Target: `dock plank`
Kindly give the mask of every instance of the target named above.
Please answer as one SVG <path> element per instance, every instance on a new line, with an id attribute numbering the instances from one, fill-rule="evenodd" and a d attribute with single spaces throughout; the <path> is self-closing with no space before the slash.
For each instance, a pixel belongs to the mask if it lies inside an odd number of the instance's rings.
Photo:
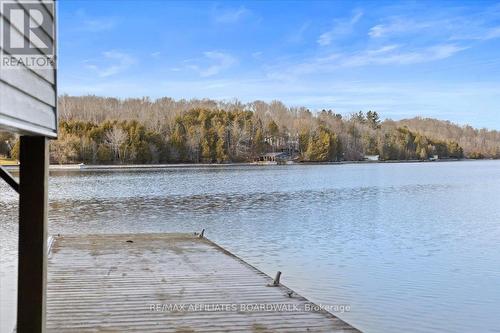
<path id="1" fill-rule="evenodd" d="M 47 332 L 261 332 L 359 332 L 354 328 L 327 311 L 304 311 L 312 303 L 296 293 L 289 297 L 290 290 L 284 286 L 268 287 L 273 279 L 207 239 L 187 234 L 132 234 L 128 235 L 70 235 L 54 237 L 48 259 Z M 269 311 L 273 306 L 283 311 Z"/>

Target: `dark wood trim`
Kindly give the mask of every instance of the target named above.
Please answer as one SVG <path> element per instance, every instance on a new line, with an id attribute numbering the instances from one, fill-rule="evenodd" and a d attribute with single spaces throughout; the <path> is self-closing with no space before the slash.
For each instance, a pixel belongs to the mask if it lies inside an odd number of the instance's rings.
<path id="1" fill-rule="evenodd" d="M 19 254 L 17 333 L 40 333 L 45 331 L 46 294 L 47 244 L 48 178 L 48 141 L 46 137 L 38 136 L 21 136 L 20 153 L 20 183 L 19 216 Z"/>

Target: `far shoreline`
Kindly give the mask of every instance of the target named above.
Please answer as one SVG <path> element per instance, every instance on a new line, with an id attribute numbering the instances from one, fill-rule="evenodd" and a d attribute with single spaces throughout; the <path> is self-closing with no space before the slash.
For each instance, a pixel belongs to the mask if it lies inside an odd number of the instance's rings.
<path id="1" fill-rule="evenodd" d="M 181 168 L 218 168 L 240 166 L 256 167 L 271 166 L 279 167 L 286 166 L 313 165 L 345 165 L 360 164 L 364 165 L 371 164 L 392 164 L 415 163 L 431 163 L 454 162 L 487 161 L 493 161 L 497 159 L 442 159 L 437 161 L 423 160 L 398 160 L 376 161 L 349 161 L 327 162 L 297 162 L 281 164 L 250 162 L 224 163 L 183 163 L 161 164 L 85 164 L 51 164 L 48 171 L 93 171 L 144 170 L 172 169 Z M 7 170 L 17 172 L 19 165 L 2 165 Z"/>

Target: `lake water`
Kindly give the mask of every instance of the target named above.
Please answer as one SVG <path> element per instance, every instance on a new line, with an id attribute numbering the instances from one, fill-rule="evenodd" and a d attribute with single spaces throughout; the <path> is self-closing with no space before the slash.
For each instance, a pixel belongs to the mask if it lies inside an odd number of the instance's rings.
<path id="1" fill-rule="evenodd" d="M 268 274 L 273 276 L 277 270 L 283 271 L 282 282 L 301 294 L 322 305 L 349 305 L 350 312 L 334 313 L 365 332 L 500 332 L 500 181 L 500 161 L 479 161 L 472 162 L 336 165 L 301 165 L 260 167 L 236 166 L 205 168 L 179 168 L 143 171 L 59 172 L 51 174 L 49 233 L 86 233 L 193 232 L 205 228 L 207 236 Z M 17 195 L 2 184 L 0 188 L 0 238 L 1 246 L 0 267 L 1 324 L 2 332 L 14 324 L 17 226 Z"/>

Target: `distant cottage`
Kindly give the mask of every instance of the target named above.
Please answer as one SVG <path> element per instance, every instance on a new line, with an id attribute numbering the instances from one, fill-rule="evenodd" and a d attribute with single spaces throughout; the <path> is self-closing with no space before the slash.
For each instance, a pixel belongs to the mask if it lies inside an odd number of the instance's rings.
<path id="1" fill-rule="evenodd" d="M 270 163 L 274 162 L 278 163 L 280 162 L 284 162 L 290 158 L 290 155 L 285 152 L 274 152 L 272 153 L 268 153 L 261 156 L 260 155 L 259 161 L 264 162 L 270 162 Z"/>
<path id="2" fill-rule="evenodd" d="M 378 155 L 365 155 L 364 158 L 365 161 L 379 161 L 379 157 L 381 156 Z"/>
<path id="3" fill-rule="evenodd" d="M 439 155 L 433 155 L 428 159 L 431 161 L 435 161 L 439 160 Z"/>

